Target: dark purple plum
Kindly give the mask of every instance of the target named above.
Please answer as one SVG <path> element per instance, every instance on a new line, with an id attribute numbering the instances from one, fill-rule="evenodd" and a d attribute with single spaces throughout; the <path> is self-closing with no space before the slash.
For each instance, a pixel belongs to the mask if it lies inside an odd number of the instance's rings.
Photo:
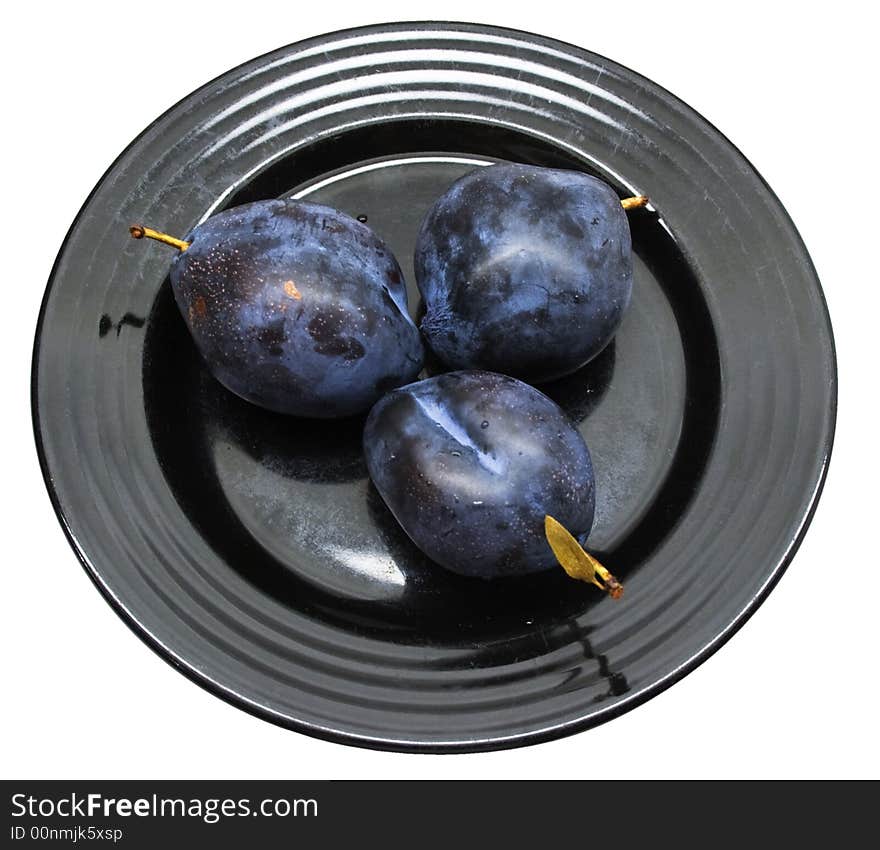
<path id="1" fill-rule="evenodd" d="M 549 381 L 573 372 L 597 355 L 615 335 L 630 300 L 632 287 L 631 237 L 626 215 L 615 192 L 602 181 L 582 173 L 515 164 L 500 164 L 480 168 L 460 179 L 434 204 L 421 225 L 415 252 L 416 279 L 427 309 L 420 328 L 436 355 L 451 367 L 488 369 L 509 374 L 531 382 Z"/>
<path id="2" fill-rule="evenodd" d="M 367 226 L 331 208 L 295 201 L 267 200 L 232 208 L 212 216 L 185 236 L 186 247 L 172 261 L 170 276 L 173 293 L 197 347 L 210 371 L 224 386 L 250 402 L 280 413 L 319 418 L 346 417 L 366 410 L 388 390 L 414 380 L 424 361 L 420 335 L 408 312 L 405 286 L 399 265 L 389 249 Z"/>
<path id="3" fill-rule="evenodd" d="M 557 562 L 544 533 L 545 515 L 551 515 L 583 541 L 591 529 L 594 511 L 594 480 L 590 454 L 581 436 L 554 402 L 531 386 L 504 375 L 482 371 L 460 371 L 441 375 L 394 390 L 374 405 L 364 429 L 364 449 L 369 473 L 380 495 L 410 538 L 432 560 L 455 573 L 484 578 L 525 574 L 552 568 Z"/>

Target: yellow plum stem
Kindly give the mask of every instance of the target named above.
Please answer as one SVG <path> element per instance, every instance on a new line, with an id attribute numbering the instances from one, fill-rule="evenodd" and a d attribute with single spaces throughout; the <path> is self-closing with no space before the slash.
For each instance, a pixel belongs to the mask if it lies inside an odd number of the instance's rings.
<path id="1" fill-rule="evenodd" d="M 136 239 L 149 238 L 174 247 L 182 251 L 186 251 L 190 245 L 190 243 L 167 234 L 139 224 L 130 226 L 129 231 L 131 236 Z"/>
<path id="2" fill-rule="evenodd" d="M 624 210 L 628 210 L 646 206 L 649 202 L 649 197 L 641 195 L 626 198 L 621 200 L 621 204 Z"/>
<path id="3" fill-rule="evenodd" d="M 595 558 L 586 552 L 574 536 L 560 523 L 551 516 L 545 515 L 545 534 L 549 545 L 560 564 L 570 577 L 593 584 L 605 591 L 614 599 L 619 599 L 623 592 L 623 585 Z"/>
<path id="4" fill-rule="evenodd" d="M 586 556 L 592 561 L 596 573 L 601 579 L 603 583 L 602 587 L 613 599 L 617 599 L 621 597 L 623 593 L 623 585 L 593 556 L 589 553 L 585 552 Z"/>

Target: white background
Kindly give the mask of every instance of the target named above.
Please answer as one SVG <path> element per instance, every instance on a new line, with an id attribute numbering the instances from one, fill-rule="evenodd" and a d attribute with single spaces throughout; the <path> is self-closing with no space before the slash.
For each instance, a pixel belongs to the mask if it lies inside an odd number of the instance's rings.
<path id="1" fill-rule="evenodd" d="M 876 48 L 863 3 L 815 4 L 626 2 L 565 3 L 457 2 L 267 3 L 187 2 L 176 5 L 140 3 L 9 4 L 3 15 L 2 231 L 2 417 L 2 615 L 3 689 L 0 769 L 6 778 L 353 778 L 878 777 L 878 637 L 880 566 L 876 548 L 877 515 L 878 219 Z M 828 297 L 839 353 L 840 403 L 837 437 L 826 490 L 805 542 L 787 574 L 752 620 L 718 654 L 672 689 L 612 723 L 565 740 L 519 750 L 466 756 L 422 756 L 370 752 L 316 740 L 274 727 L 230 707 L 171 670 L 126 628 L 97 593 L 74 558 L 55 519 L 38 469 L 30 421 L 29 380 L 31 344 L 40 300 L 57 249 L 83 200 L 111 161 L 145 125 L 194 88 L 243 61 L 292 41 L 343 27 L 386 21 L 442 18 L 495 23 L 561 38 L 617 60 L 673 91 L 716 125 L 746 154 L 786 205 L 811 252 Z"/>

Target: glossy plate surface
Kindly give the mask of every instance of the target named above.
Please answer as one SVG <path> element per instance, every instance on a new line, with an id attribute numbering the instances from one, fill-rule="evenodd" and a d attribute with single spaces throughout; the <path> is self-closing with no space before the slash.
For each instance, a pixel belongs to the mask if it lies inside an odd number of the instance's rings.
<path id="1" fill-rule="evenodd" d="M 235 69 L 186 98 L 147 129 L 110 168 L 75 220 L 52 273 L 37 331 L 33 386 L 35 431 L 46 481 L 65 530 L 91 578 L 129 626 L 183 673 L 244 709 L 294 729 L 344 742 L 391 749 L 478 750 L 535 742 L 586 728 L 638 704 L 684 675 L 724 642 L 760 603 L 792 558 L 816 505 L 832 444 L 836 397 L 833 339 L 821 289 L 805 249 L 779 201 L 736 148 L 688 107 L 653 83 L 597 55 L 531 34 L 464 24 L 395 24 L 337 33 L 290 46 Z M 633 304 L 613 345 L 578 374 L 542 388 L 565 408 L 588 440 L 597 473 L 597 519 L 590 545 L 627 585 L 617 603 L 557 572 L 489 583 L 457 577 L 433 567 L 408 541 L 369 482 L 360 448 L 361 421 L 311 423 L 265 413 L 230 395 L 209 376 L 195 352 L 166 281 L 171 249 L 128 239 L 127 224 L 141 221 L 179 235 L 224 206 L 267 197 L 306 197 L 362 217 L 389 243 L 407 272 L 413 312 L 419 310 L 411 257 L 418 222 L 434 198 L 462 173 L 500 159 L 579 169 L 604 177 L 622 195 L 649 194 L 653 206 L 629 213 L 636 256 Z"/>

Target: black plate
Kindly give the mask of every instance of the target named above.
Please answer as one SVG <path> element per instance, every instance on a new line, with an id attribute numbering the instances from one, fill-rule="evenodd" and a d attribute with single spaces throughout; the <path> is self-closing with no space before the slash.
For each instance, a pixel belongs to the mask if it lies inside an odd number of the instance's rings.
<path id="1" fill-rule="evenodd" d="M 91 578 L 126 622 L 152 647 L 192 679 L 246 710 L 294 729 L 344 742 L 391 749 L 479 750 L 546 740 L 605 721 L 664 689 L 715 651 L 759 605 L 794 554 L 816 505 L 829 457 L 835 420 L 836 384 L 832 334 L 820 286 L 803 244 L 779 201 L 740 153 L 700 116 L 658 86 L 615 63 L 574 47 L 521 32 L 461 24 L 393 24 L 338 33 L 293 45 L 239 67 L 187 97 L 147 129 L 115 162 L 78 214 L 54 268 L 38 325 L 33 380 L 35 430 L 46 481 L 65 530 Z M 409 274 L 415 229 L 427 206 L 457 175 L 501 158 L 600 174 L 622 195 L 650 194 L 653 207 L 630 213 L 636 257 L 634 302 L 613 345 L 580 373 L 545 388 L 580 425 L 597 466 L 598 514 L 591 545 L 627 584 L 619 603 L 558 573 L 489 583 L 455 577 L 431 566 L 402 533 L 368 481 L 359 446 L 361 421 L 311 423 L 267 414 L 230 395 L 205 373 L 168 291 L 168 250 L 128 239 L 126 225 L 139 220 L 180 235 L 221 207 L 265 197 L 301 195 L 364 217 L 389 242 Z"/>

